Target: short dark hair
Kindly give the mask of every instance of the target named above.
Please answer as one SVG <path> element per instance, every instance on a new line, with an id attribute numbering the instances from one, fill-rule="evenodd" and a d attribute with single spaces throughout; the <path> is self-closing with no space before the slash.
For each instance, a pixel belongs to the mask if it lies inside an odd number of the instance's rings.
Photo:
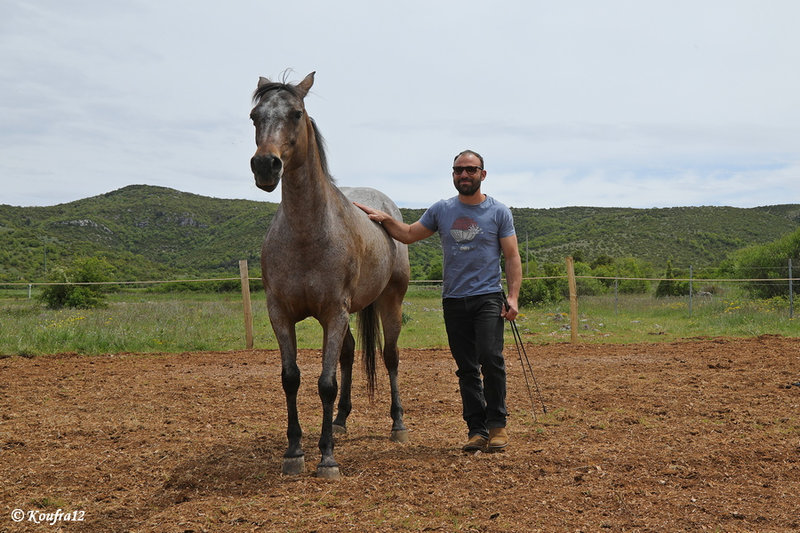
<path id="1" fill-rule="evenodd" d="M 485 168 L 484 161 L 483 157 L 478 153 L 472 150 L 464 150 L 455 156 L 454 161 L 458 159 L 461 155 L 467 154 L 471 154 L 475 156 L 479 159 L 481 164 L 481 168 Z"/>

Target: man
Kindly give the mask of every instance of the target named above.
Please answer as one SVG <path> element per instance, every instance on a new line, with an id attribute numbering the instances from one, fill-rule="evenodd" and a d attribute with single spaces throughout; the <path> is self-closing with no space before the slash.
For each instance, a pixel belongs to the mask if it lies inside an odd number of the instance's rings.
<path id="1" fill-rule="evenodd" d="M 358 204 L 372 220 L 381 223 L 391 236 L 401 242 L 409 244 L 431 236 L 437 230 L 441 237 L 443 253 L 443 312 L 451 352 L 456 364 L 464 418 L 468 428 L 468 442 L 461 448 L 465 451 L 502 451 L 508 444 L 506 425 L 506 373 L 503 355 L 504 319 L 512 321 L 518 316 L 518 301 L 522 269 L 512 215 L 508 207 L 481 192 L 481 185 L 487 174 L 482 156 L 470 149 L 457 155 L 453 164 L 453 181 L 459 195 L 437 202 L 427 210 L 419 220 L 409 225 L 395 219 L 383 212 Z M 507 301 L 502 292 L 500 258 L 500 252 L 504 255 L 508 294 Z"/>

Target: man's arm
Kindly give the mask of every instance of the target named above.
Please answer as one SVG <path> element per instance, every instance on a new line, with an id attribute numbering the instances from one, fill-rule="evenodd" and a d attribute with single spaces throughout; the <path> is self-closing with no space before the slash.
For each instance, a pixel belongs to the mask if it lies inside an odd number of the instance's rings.
<path id="1" fill-rule="evenodd" d="M 418 221 L 410 225 L 396 219 L 384 212 L 353 201 L 355 206 L 363 210 L 368 216 L 372 220 L 380 223 L 393 238 L 405 244 L 410 244 L 431 236 L 434 232 L 427 228 Z"/>
<path id="2" fill-rule="evenodd" d="M 508 320 L 514 321 L 518 314 L 518 300 L 522 277 L 522 272 L 521 259 L 519 253 L 516 235 L 512 235 L 500 239 L 501 248 L 505 259 L 505 272 L 508 289 L 507 301 L 508 299 L 509 309 L 500 314 Z"/>

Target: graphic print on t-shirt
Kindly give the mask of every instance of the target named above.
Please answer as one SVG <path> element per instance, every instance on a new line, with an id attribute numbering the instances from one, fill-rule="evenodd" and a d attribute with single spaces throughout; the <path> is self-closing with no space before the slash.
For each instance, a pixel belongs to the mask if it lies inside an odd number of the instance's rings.
<path id="1" fill-rule="evenodd" d="M 483 232 L 475 220 L 469 217 L 460 217 L 454 221 L 450 231 L 451 235 L 457 244 L 457 249 L 460 251 L 468 251 L 474 248 L 470 244 L 479 233 Z"/>

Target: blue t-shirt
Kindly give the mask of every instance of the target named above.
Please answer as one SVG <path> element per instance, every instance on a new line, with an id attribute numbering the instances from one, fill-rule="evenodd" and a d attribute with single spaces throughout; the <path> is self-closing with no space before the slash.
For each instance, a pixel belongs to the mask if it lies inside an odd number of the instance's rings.
<path id="1" fill-rule="evenodd" d="M 485 200 L 477 205 L 464 204 L 456 197 L 438 201 L 427 210 L 420 219 L 420 223 L 431 231 L 438 231 L 441 238 L 443 253 L 443 285 L 442 294 L 443 298 L 473 296 L 502 291 L 500 257 L 502 251 L 500 243 L 501 238 L 516 235 L 511 212 L 506 206 L 487 195 Z"/>

